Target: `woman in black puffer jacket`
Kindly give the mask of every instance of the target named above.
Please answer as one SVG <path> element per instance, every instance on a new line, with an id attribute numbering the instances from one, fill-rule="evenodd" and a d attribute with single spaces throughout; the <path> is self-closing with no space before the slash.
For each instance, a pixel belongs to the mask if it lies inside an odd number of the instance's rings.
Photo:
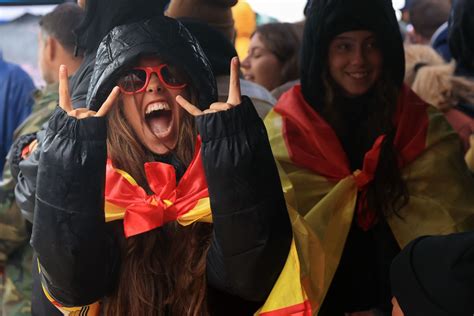
<path id="1" fill-rule="evenodd" d="M 216 103 L 216 86 L 209 64 L 196 41 L 180 23 L 170 18 L 161 17 L 115 28 L 104 39 L 99 48 L 88 94 L 88 109 L 74 111 L 69 105 L 67 93 L 62 91 L 60 104 L 50 121 L 40 159 L 32 244 L 37 254 L 40 279 L 45 297 L 65 313 L 81 312 L 85 315 L 250 315 L 260 307 L 269 294 L 287 258 L 291 240 L 291 229 L 277 172 L 263 124 L 249 99 L 241 96 L 237 84 L 233 84 L 228 103 Z M 238 61 L 233 61 L 234 83 L 237 77 Z"/>

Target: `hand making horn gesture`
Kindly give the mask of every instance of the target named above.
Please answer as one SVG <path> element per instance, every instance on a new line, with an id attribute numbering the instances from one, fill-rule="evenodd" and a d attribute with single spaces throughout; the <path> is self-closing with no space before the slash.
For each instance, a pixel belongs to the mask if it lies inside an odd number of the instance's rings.
<path id="1" fill-rule="evenodd" d="M 208 109 L 202 111 L 197 107 L 181 96 L 179 94 L 176 98 L 177 103 L 193 116 L 197 116 L 205 114 L 228 110 L 240 104 L 241 102 L 241 96 L 239 76 L 239 71 L 240 63 L 238 57 L 234 57 L 231 61 L 230 72 L 230 78 L 229 91 L 228 98 L 226 102 L 218 102 L 212 103 Z"/>
<path id="2" fill-rule="evenodd" d="M 69 116 L 74 117 L 78 119 L 83 119 L 89 117 L 101 117 L 105 116 L 115 103 L 117 98 L 120 93 L 119 87 L 114 87 L 104 103 L 102 105 L 97 112 L 91 110 L 86 108 L 73 109 L 72 103 L 70 98 L 68 82 L 68 74 L 66 65 L 61 65 L 59 71 L 59 105 Z"/>

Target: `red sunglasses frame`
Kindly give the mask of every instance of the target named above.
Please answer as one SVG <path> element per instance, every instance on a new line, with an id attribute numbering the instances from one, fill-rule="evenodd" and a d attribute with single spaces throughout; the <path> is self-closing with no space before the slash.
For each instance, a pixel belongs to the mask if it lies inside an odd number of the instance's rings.
<path id="1" fill-rule="evenodd" d="M 166 82 L 163 78 L 161 72 L 163 68 L 168 66 L 168 64 L 162 64 L 158 66 L 136 67 L 132 68 L 132 70 L 141 70 L 145 71 L 146 75 L 146 79 L 145 83 L 142 88 L 132 92 L 126 91 L 119 86 L 120 89 L 123 94 L 131 95 L 134 94 L 144 92 L 148 86 L 150 81 L 151 76 L 154 72 L 156 74 L 160 81 L 166 88 L 171 89 L 182 89 L 186 87 L 187 85 L 186 83 L 178 85 L 171 85 L 167 83 Z"/>

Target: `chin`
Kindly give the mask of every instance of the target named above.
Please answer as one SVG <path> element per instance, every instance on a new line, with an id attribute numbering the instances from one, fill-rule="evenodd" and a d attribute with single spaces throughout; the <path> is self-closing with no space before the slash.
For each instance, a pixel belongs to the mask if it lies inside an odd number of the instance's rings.
<path id="1" fill-rule="evenodd" d="M 177 142 L 177 140 L 161 141 L 155 139 L 155 140 L 150 142 L 147 144 L 145 144 L 145 147 L 153 153 L 159 155 L 164 155 L 175 149 Z"/>
<path id="2" fill-rule="evenodd" d="M 346 96 L 351 97 L 358 97 L 362 96 L 368 92 L 369 92 L 373 85 L 369 85 L 371 86 L 356 87 L 352 86 L 353 87 L 343 87 L 344 93 L 345 91 Z"/>

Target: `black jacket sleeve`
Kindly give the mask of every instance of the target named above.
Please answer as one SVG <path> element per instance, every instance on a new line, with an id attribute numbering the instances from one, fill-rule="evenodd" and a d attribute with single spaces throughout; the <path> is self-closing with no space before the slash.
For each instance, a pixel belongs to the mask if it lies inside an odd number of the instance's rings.
<path id="1" fill-rule="evenodd" d="M 59 106 L 51 117 L 41 149 L 38 168 L 36 198 L 33 230 L 31 243 L 37 254 L 42 273 L 43 283 L 54 299 L 65 306 L 77 306 L 90 304 L 104 296 L 106 290 L 108 277 L 107 252 L 110 248 L 106 246 L 107 240 L 103 209 L 104 201 L 105 168 L 106 158 L 106 124 L 104 118 L 90 118 L 79 120 L 68 116 Z"/>
<path id="2" fill-rule="evenodd" d="M 28 134 L 21 137 L 12 145 L 10 164 L 12 176 L 16 180 L 15 193 L 15 197 L 17 204 L 21 210 L 23 217 L 31 223 L 33 222 L 33 217 L 35 200 L 38 163 L 41 150 L 42 143 L 44 139 L 45 130 L 41 130 L 36 133 Z M 37 149 L 26 158 L 24 159 L 20 156 L 24 147 L 32 142 L 34 140 L 38 141 Z"/>
<path id="3" fill-rule="evenodd" d="M 286 261 L 292 238 L 291 226 L 278 174 L 264 125 L 249 98 L 243 96 L 243 103 L 229 110 L 197 117 L 197 126 L 203 142 L 202 155 L 209 190 L 214 226 L 213 240 L 208 254 L 207 273 L 209 285 L 250 301 L 264 301 L 269 294 Z"/>

